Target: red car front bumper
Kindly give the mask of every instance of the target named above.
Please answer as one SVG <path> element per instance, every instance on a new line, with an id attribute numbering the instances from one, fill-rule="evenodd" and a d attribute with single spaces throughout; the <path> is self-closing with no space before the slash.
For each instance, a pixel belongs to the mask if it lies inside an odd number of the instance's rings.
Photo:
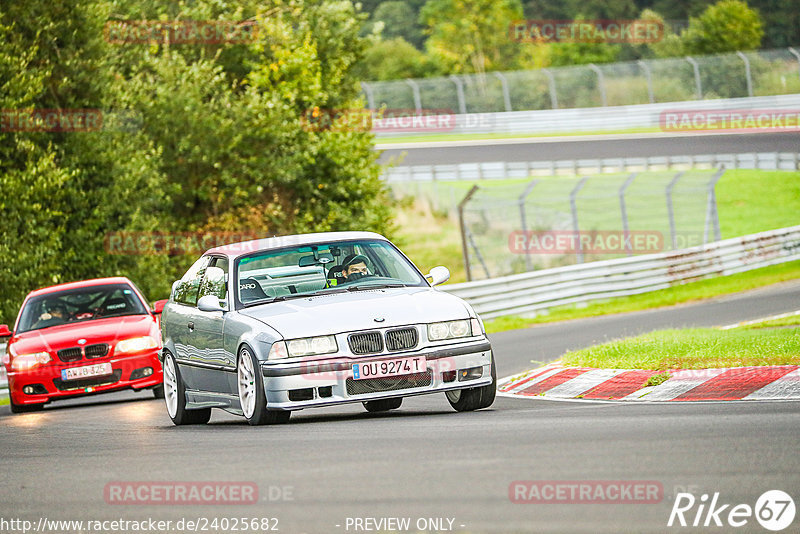
<path id="1" fill-rule="evenodd" d="M 163 383 L 163 373 L 161 364 L 158 359 L 158 349 L 129 356 L 114 356 L 91 361 L 85 360 L 71 364 L 55 362 L 26 371 L 17 371 L 7 368 L 9 387 L 9 393 L 14 404 L 21 405 L 43 404 L 51 401 L 85 395 L 129 389 L 143 389 L 158 386 Z M 62 369 L 81 367 L 111 362 L 112 374 L 64 380 L 61 373 Z"/>

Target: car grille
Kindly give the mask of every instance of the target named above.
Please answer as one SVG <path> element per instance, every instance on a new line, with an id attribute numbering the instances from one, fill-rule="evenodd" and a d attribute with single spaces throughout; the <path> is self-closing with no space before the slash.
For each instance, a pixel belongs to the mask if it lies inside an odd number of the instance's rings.
<path id="1" fill-rule="evenodd" d="M 64 362 L 72 362 L 80 360 L 82 357 L 82 352 L 80 347 L 75 347 L 71 348 L 63 349 L 57 352 L 59 359 Z"/>
<path id="2" fill-rule="evenodd" d="M 417 345 L 418 339 L 417 330 L 414 328 L 403 328 L 401 329 L 391 330 L 385 333 L 386 342 L 386 346 L 389 351 L 394 351 L 410 349 Z"/>
<path id="3" fill-rule="evenodd" d="M 355 380 L 351 378 L 346 379 L 346 387 L 348 395 L 356 395 L 369 393 L 391 391 L 429 386 L 432 382 L 432 376 L 431 372 L 427 371 L 426 372 L 394 377 Z"/>
<path id="4" fill-rule="evenodd" d="M 109 350 L 109 344 L 95 344 L 86 346 L 84 350 L 86 358 L 99 358 L 104 357 L 108 354 Z"/>
<path id="5" fill-rule="evenodd" d="M 380 332 L 366 332 L 364 333 L 351 334 L 348 338 L 348 343 L 353 354 L 366 354 L 383 352 L 383 341 Z"/>
<path id="6" fill-rule="evenodd" d="M 95 377 L 91 377 L 82 379 L 70 380 L 65 381 L 60 378 L 53 379 L 54 386 L 61 391 L 66 391 L 116 383 L 120 380 L 122 372 L 121 369 L 117 369 L 110 375 Z"/>

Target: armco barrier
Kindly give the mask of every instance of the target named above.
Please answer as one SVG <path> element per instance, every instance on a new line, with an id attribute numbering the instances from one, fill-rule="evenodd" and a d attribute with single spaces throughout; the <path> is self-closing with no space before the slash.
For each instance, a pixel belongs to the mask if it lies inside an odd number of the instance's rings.
<path id="1" fill-rule="evenodd" d="M 798 110 L 800 106 L 800 94 L 688 101 L 601 107 L 464 114 L 453 115 L 454 125 L 447 133 L 498 134 L 549 134 L 615 131 L 643 128 L 661 128 L 661 112 L 680 111 L 739 111 Z M 406 135 L 420 136 L 427 132 L 392 131 L 385 129 L 375 134 L 378 140 L 391 137 L 396 138 Z M 798 131 L 795 123 L 789 130 Z M 429 132 L 441 135 L 441 131 Z"/>
<path id="2" fill-rule="evenodd" d="M 501 316 L 533 314 L 557 306 L 649 292 L 711 276 L 727 275 L 800 259 L 800 225 L 711 243 L 703 246 L 664 253 L 573 265 L 492 279 L 444 286 L 442 290 L 466 299 L 482 317 L 487 319 Z"/>
<path id="3" fill-rule="evenodd" d="M 728 169 L 796 170 L 800 165 L 800 153 L 770 153 L 721 154 L 590 159 L 543 161 L 507 161 L 452 164 L 402 166 L 386 168 L 383 177 L 389 183 L 459 180 L 523 179 L 535 176 L 548 176 L 560 174 L 580 175 L 613 172 L 628 172 L 671 169 L 683 170 L 690 169 L 709 169 L 721 167 Z"/>
<path id="4" fill-rule="evenodd" d="M 5 366 L 0 363 L 0 395 L 2 395 L 6 392 L 4 390 L 8 387 L 8 383 L 6 373 Z M 5 354 L 6 348 L 6 343 L 0 343 L 0 355 Z"/>

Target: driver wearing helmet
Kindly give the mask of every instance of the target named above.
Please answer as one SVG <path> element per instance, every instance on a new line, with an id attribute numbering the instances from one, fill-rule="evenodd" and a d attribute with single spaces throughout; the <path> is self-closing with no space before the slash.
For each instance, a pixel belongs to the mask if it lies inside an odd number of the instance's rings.
<path id="1" fill-rule="evenodd" d="M 354 281 L 364 276 L 370 275 L 367 265 L 369 260 L 365 256 L 357 254 L 352 254 L 346 257 L 342 265 L 342 274 L 346 282 Z"/>
<path id="2" fill-rule="evenodd" d="M 66 308 L 63 304 L 56 302 L 47 306 L 47 311 L 41 314 L 37 322 L 33 326 L 38 329 L 63 324 L 67 322 L 67 315 Z"/>

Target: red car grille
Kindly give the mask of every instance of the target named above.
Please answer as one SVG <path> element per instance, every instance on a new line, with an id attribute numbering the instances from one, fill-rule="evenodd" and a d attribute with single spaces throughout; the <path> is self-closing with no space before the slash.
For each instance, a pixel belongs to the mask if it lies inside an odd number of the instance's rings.
<path id="1" fill-rule="evenodd" d="M 87 359 L 101 358 L 107 356 L 110 348 L 109 344 L 102 343 L 98 344 L 89 345 L 82 349 L 81 347 L 75 347 L 59 350 L 57 354 L 60 360 L 67 363 L 78 361 L 82 359 L 84 355 Z"/>
<path id="2" fill-rule="evenodd" d="M 80 347 L 72 347 L 74 348 L 63 349 L 58 351 L 57 354 L 60 360 L 64 362 L 72 362 L 80 360 L 82 357 L 82 352 Z"/>
<path id="3" fill-rule="evenodd" d="M 104 357 L 108 354 L 109 350 L 109 345 L 104 343 L 100 344 L 89 345 L 84 348 L 84 351 L 86 358 L 99 358 Z"/>

